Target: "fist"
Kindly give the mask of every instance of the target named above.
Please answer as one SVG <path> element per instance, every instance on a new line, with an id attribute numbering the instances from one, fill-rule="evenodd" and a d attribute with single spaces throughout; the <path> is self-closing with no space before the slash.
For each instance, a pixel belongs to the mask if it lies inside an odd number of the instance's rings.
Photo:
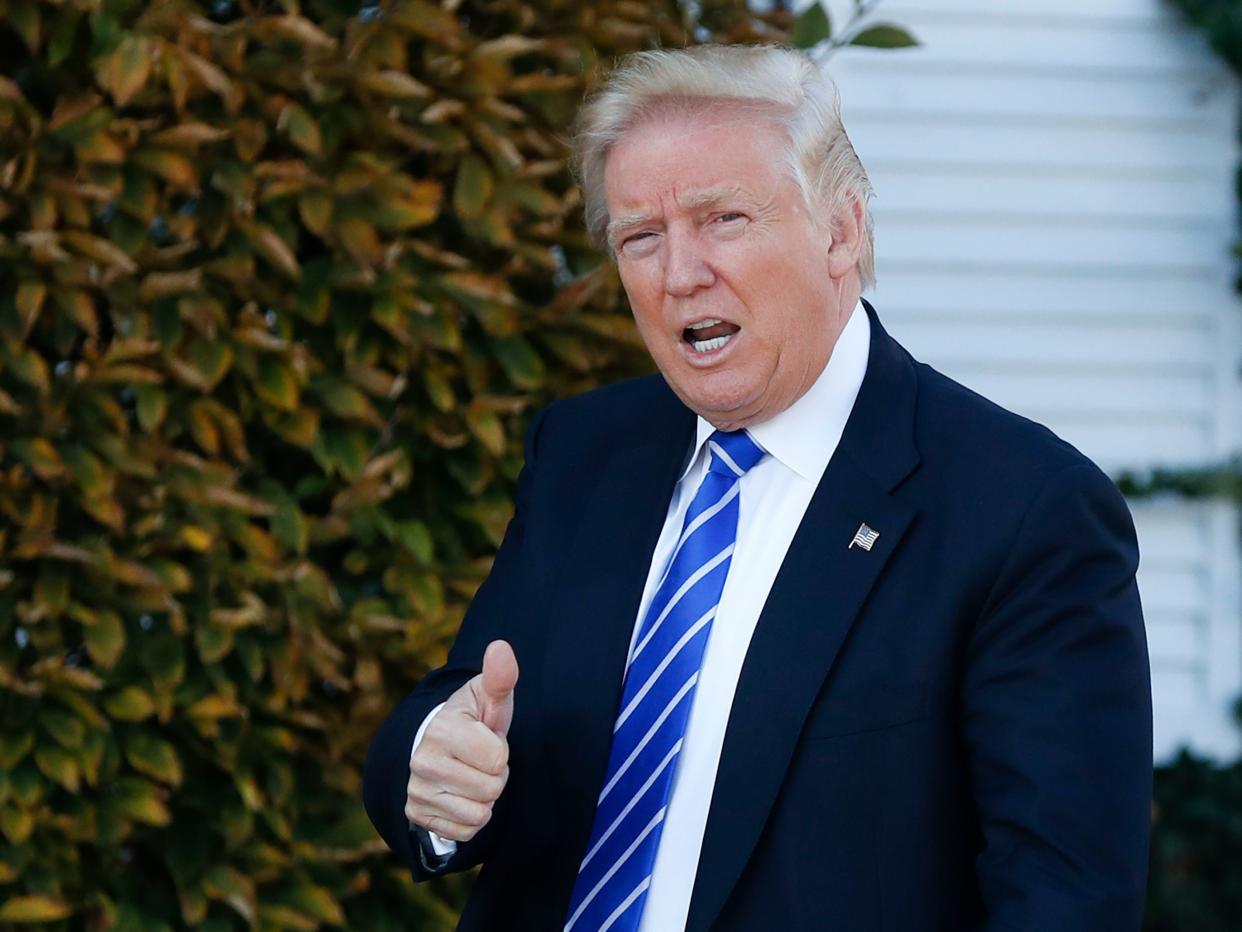
<path id="1" fill-rule="evenodd" d="M 501 639 L 490 643 L 484 654 L 482 671 L 454 693 L 429 724 L 411 760 L 405 814 L 409 821 L 448 840 L 469 841 L 490 820 L 493 807 L 505 786 L 509 775 L 507 734 L 513 717 L 513 693 L 519 671 L 512 647 Z"/>

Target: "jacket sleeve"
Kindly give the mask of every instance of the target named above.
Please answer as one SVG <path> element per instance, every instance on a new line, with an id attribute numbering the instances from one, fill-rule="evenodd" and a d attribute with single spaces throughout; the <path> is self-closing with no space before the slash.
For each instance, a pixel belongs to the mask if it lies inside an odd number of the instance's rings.
<path id="1" fill-rule="evenodd" d="M 1050 930 L 1064 932 L 1136 932 L 1140 927 L 1147 866 L 1152 780 L 1151 692 L 1147 646 L 1136 580 L 1138 545 L 1126 503 L 1112 482 L 1092 464 L 1083 462 L 1057 472 L 1031 502 L 967 646 L 962 697 L 963 732 L 983 841 L 976 865 L 986 932 Z"/>
<path id="2" fill-rule="evenodd" d="M 484 650 L 491 641 L 504 636 L 507 608 L 523 598 L 522 555 L 525 524 L 533 495 L 537 440 L 547 409 L 534 418 L 525 439 L 525 461 L 518 478 L 514 512 L 488 576 L 473 599 L 444 666 L 429 673 L 388 715 L 373 739 L 363 769 L 363 799 L 368 816 L 390 849 L 409 867 L 416 882 L 481 864 L 503 814 L 504 795 L 498 800 L 493 818 L 470 842 L 458 844 L 451 857 L 437 858 L 430 854 L 429 838 L 420 846 L 419 831 L 412 830 L 405 814 L 410 755 L 416 733 L 430 712 L 481 670 Z"/>

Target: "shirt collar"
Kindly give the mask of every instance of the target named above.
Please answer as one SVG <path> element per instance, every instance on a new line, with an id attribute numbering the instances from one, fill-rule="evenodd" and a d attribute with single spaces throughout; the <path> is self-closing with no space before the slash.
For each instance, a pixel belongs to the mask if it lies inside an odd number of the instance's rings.
<path id="1" fill-rule="evenodd" d="M 803 478 L 817 484 L 840 439 L 865 375 L 870 347 L 870 328 L 867 314 L 860 301 L 853 310 L 832 351 L 827 364 L 810 388 L 788 408 L 768 420 L 747 428 L 750 436 L 774 458 Z M 707 440 L 716 428 L 701 416 L 697 420 L 695 448 L 681 475 L 682 479 L 698 459 Z"/>

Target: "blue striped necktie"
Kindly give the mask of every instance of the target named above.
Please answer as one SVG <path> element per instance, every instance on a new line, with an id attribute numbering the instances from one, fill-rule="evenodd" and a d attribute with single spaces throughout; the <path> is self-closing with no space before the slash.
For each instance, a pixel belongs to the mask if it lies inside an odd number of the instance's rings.
<path id="1" fill-rule="evenodd" d="M 592 830 L 571 897 L 565 932 L 632 932 L 637 929 L 646 898 L 670 792 L 702 660 L 733 553 L 737 532 L 740 478 L 765 456 L 764 452 L 744 431 L 714 432 L 709 439 L 710 465 L 687 511 L 679 538 L 635 639 L 623 684 L 620 712 L 616 720 L 604 786 L 598 799 Z"/>

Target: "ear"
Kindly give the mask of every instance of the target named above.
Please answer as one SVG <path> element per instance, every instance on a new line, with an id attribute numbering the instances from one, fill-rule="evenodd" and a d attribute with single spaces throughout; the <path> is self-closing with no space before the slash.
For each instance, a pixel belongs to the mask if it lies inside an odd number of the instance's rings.
<path id="1" fill-rule="evenodd" d="M 862 203 L 856 196 L 851 196 L 833 219 L 834 235 L 827 254 L 829 273 L 832 278 L 841 278 L 857 266 L 861 253 L 865 229 Z"/>

